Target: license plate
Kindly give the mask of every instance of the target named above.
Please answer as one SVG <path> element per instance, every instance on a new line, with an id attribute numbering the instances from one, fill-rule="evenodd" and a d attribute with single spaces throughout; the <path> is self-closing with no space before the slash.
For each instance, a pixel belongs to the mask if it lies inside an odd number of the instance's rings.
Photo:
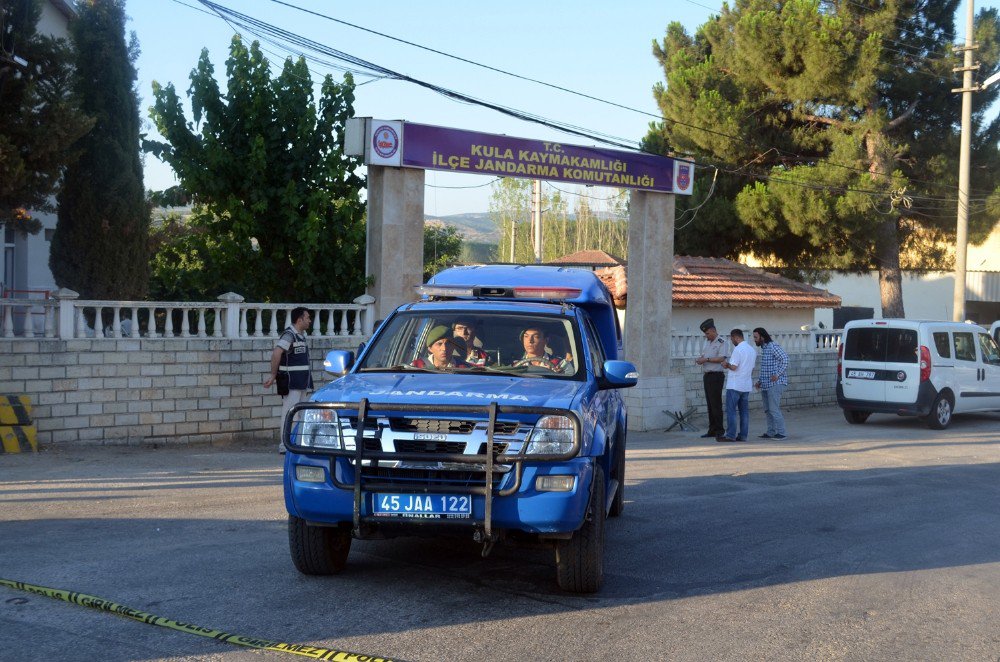
<path id="1" fill-rule="evenodd" d="M 418 494 L 406 494 L 374 493 L 373 498 L 373 515 L 384 517 L 424 518 L 435 519 L 467 518 L 471 517 L 472 500 L 470 495 Z"/>
<path id="2" fill-rule="evenodd" d="M 849 369 L 847 372 L 847 378 L 868 379 L 874 379 L 876 375 L 876 372 L 871 370 L 859 370 Z"/>

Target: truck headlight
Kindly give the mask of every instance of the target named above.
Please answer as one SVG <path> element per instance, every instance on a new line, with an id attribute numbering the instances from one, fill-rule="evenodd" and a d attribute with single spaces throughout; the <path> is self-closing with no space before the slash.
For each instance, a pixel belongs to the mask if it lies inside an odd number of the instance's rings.
<path id="1" fill-rule="evenodd" d="M 563 454 L 572 450 L 574 443 L 574 427 L 571 419 L 565 416 L 545 416 L 536 423 L 529 436 L 526 454 L 557 455 Z"/>
<path id="2" fill-rule="evenodd" d="M 292 439 L 299 445 L 306 447 L 313 447 L 343 449 L 344 445 L 341 424 L 336 411 L 331 409 L 305 409 L 303 413 L 302 421 L 296 439 Z"/>

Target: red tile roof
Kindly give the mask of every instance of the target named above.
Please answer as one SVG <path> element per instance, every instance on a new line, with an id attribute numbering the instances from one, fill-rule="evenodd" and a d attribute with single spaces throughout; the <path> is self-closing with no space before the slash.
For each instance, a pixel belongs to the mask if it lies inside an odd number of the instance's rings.
<path id="1" fill-rule="evenodd" d="M 556 259 L 547 263 L 551 265 L 572 266 L 603 267 L 619 266 L 625 264 L 624 260 L 616 256 L 610 254 L 602 250 L 582 250 Z"/>
<path id="2" fill-rule="evenodd" d="M 826 291 L 771 273 L 722 258 L 675 256 L 673 268 L 673 307 L 747 307 L 772 308 L 840 308 L 841 298 Z M 622 307 L 627 298 L 627 281 L 624 267 L 598 269 L 597 274 L 609 289 L 617 306 Z"/>

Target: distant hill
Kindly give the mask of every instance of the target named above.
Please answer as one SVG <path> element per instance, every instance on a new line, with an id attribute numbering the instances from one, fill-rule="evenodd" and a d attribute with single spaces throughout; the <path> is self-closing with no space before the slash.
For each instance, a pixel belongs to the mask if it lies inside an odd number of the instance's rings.
<path id="1" fill-rule="evenodd" d="M 471 243 L 494 244 L 499 243 L 499 232 L 490 217 L 489 213 L 470 213 L 439 216 L 425 215 L 425 222 L 433 223 L 456 228 L 466 241 Z"/>

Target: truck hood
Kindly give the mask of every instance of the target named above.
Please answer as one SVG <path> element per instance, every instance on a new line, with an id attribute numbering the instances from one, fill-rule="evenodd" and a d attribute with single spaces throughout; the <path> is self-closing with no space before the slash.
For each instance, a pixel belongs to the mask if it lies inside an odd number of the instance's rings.
<path id="1" fill-rule="evenodd" d="M 347 375 L 325 386 L 314 394 L 311 399 L 317 402 L 355 402 L 367 397 L 370 402 L 400 404 L 485 405 L 495 400 L 501 405 L 561 408 L 569 408 L 585 382 L 568 380 L 516 377 L 497 375 L 449 373 L 445 374 L 411 373 L 358 373 Z"/>

